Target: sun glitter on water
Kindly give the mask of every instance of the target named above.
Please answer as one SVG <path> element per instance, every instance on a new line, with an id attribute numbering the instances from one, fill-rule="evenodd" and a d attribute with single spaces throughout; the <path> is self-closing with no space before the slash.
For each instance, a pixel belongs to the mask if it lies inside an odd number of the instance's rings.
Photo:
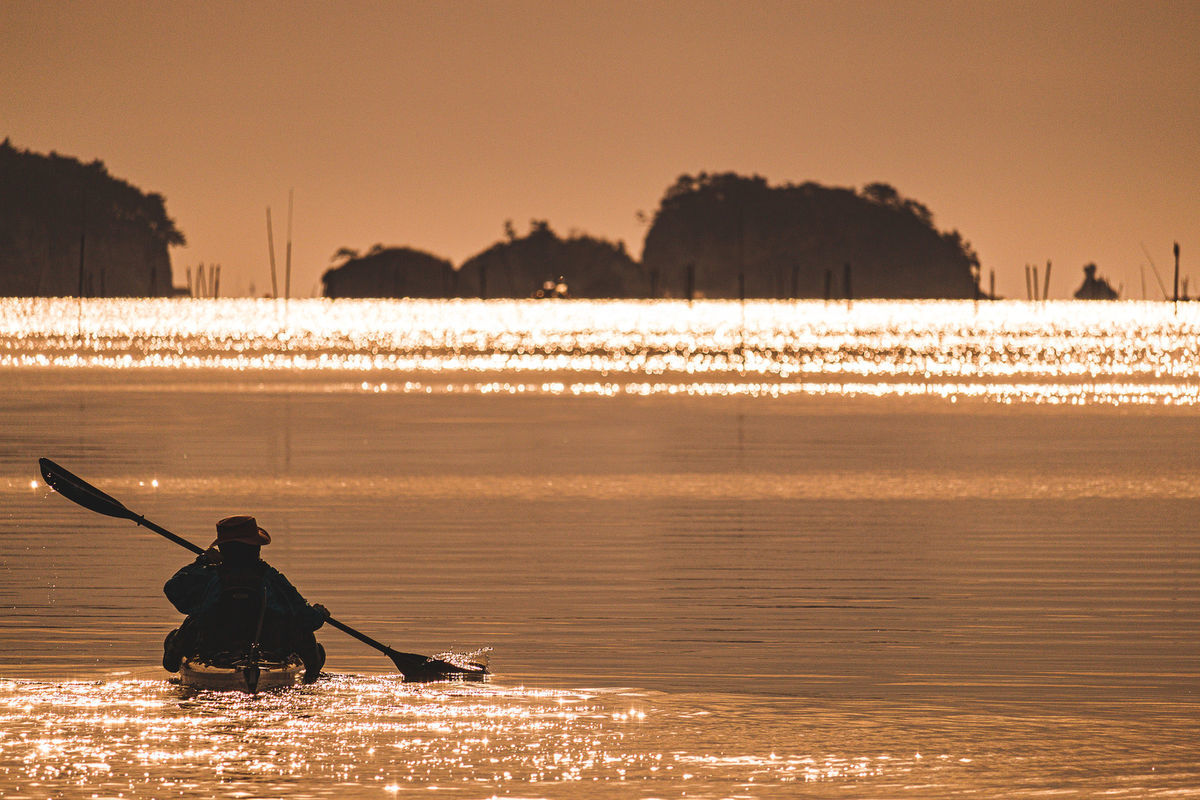
<path id="1" fill-rule="evenodd" d="M 818 302 L 539 301 L 309 300 L 284 303 L 267 300 L 110 300 L 0 299 L 0 367 L 51 368 L 226 370 L 367 375 L 367 379 L 341 383 L 334 389 L 373 392 L 554 394 L 595 396 L 681 394 L 696 396 L 926 396 L 952 401 L 977 398 L 1000 402 L 1194 405 L 1200 397 L 1200 306 L 1152 303 L 868 301 L 847 305 Z"/>
<path id="2" fill-rule="evenodd" d="M 599 787 L 622 796 L 728 796 L 733 789 L 743 796 L 789 797 L 797 784 L 829 784 L 866 779 L 937 781 L 962 775 L 957 760 L 943 754 L 922 765 L 922 757 L 840 750 L 840 743 L 822 739 L 821 750 L 768 751 L 747 730 L 744 737 L 727 730 L 720 702 L 697 708 L 665 696 L 615 690 L 556 690 L 474 685 L 410 687 L 392 676 L 334 676 L 309 688 L 253 695 L 188 690 L 159 680 L 49 683 L 0 681 L 0 782 L 13 797 L 204 795 L 226 797 L 303 795 L 311 797 L 390 796 L 417 791 L 464 799 L 489 796 L 594 797 Z M 710 750 L 716 731 L 725 731 L 721 750 Z M 807 708 L 817 722 L 821 711 Z"/>

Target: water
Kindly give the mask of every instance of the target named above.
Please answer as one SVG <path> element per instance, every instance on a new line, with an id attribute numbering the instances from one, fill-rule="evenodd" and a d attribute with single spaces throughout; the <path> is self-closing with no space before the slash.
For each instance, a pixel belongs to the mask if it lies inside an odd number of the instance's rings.
<path id="1" fill-rule="evenodd" d="M 747 304 L 745 336 L 738 303 L 292 303 L 286 313 L 280 304 L 243 301 L 51 301 L 0 301 L 0 509 L 0 793 L 5 797 L 384 797 L 436 791 L 448 797 L 852 797 L 1197 796 L 1200 591 L 1197 314 L 1149 304 L 879 303 Z M 247 511 L 277 538 L 264 555 L 340 619 L 401 650 L 430 653 L 490 646 L 495 677 L 488 685 L 404 686 L 384 657 L 334 630 L 322 630 L 331 678 L 297 692 L 247 699 L 185 691 L 156 667 L 162 635 L 178 622 L 160 586 L 190 555 L 148 531 L 82 510 L 40 486 L 36 458 L 54 458 L 164 527 L 206 545 L 217 517 Z"/>

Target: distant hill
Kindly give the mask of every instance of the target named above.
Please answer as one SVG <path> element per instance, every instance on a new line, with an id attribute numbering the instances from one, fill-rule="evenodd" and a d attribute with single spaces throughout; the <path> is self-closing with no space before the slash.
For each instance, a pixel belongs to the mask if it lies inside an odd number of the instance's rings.
<path id="1" fill-rule="evenodd" d="M 887 298 L 970 298 L 977 295 L 979 259 L 957 232 L 941 233 L 934 226 L 931 212 L 924 205 L 903 197 L 888 184 L 874 183 L 859 191 L 815 184 L 769 186 L 762 177 L 703 173 L 695 177 L 683 175 L 666 191 L 647 234 L 641 261 L 655 297 L 697 296 L 715 298 L 739 297 L 739 273 L 744 274 L 745 296 L 764 298 L 821 298 L 828 288 L 834 297 Z M 848 290 L 844 283 L 847 263 L 851 280 Z"/>
<path id="2" fill-rule="evenodd" d="M 507 227 L 507 238 L 465 261 L 460 269 L 459 287 L 469 287 L 469 295 L 493 298 L 527 298 L 535 295 L 548 282 L 556 283 L 562 278 L 572 298 L 624 298 L 645 296 L 649 287 L 637 262 L 628 255 L 623 245 L 581 234 L 574 234 L 565 239 L 558 236 L 545 221 L 534 220 L 527 236 L 518 237 L 509 223 Z"/>
<path id="3" fill-rule="evenodd" d="M 347 258 L 341 265 L 327 271 L 322 277 L 324 296 L 332 298 L 412 297 L 417 298 L 449 298 L 459 296 L 458 287 L 459 276 L 451 262 L 428 253 L 408 247 L 385 247 L 377 245 L 366 254 L 361 256 L 352 250 L 344 249 L 337 256 Z"/>
<path id="4" fill-rule="evenodd" d="M 457 270 L 449 261 L 414 248 L 374 246 L 365 256 L 344 247 L 335 257 L 345 261 L 323 274 L 324 296 L 332 298 L 369 297 L 458 298 L 533 298 L 546 283 L 564 283 L 571 297 L 599 298 L 643 296 L 648 288 L 639 266 L 620 245 L 583 235 L 560 238 L 545 221 L 534 221 L 528 234 L 520 238 L 508 224 L 506 238 L 469 259 Z"/>
<path id="5" fill-rule="evenodd" d="M 736 299 L 741 293 L 756 298 L 922 298 L 977 298 L 980 260 L 957 231 L 939 232 L 927 207 L 881 182 L 857 190 L 809 184 L 770 186 L 763 177 L 703 173 L 682 176 L 666 191 L 646 235 L 641 264 L 633 259 L 622 244 L 582 234 L 560 237 L 546 221 L 534 220 L 523 237 L 507 222 L 504 239 L 466 260 L 456 271 L 448 260 L 408 247 L 376 247 L 363 256 L 345 249 L 338 254 L 348 260 L 324 275 L 326 297 L 447 297 L 526 298 L 546 294 L 579 298 L 699 297 Z"/>
<path id="6" fill-rule="evenodd" d="M 82 289 L 84 296 L 166 296 L 172 294 L 172 275 L 168 247 L 185 244 L 185 238 L 166 213 L 164 197 L 155 193 L 148 194 L 111 175 L 100 160 L 86 165 L 73 158 L 56 154 L 44 155 L 14 148 L 7 138 L 0 146 L 0 296 L 74 296 L 80 293 L 82 248 Z"/>

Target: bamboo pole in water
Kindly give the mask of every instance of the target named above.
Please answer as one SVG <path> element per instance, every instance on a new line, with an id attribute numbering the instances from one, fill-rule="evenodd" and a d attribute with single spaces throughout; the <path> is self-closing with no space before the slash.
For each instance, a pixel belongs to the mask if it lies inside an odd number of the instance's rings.
<path id="1" fill-rule="evenodd" d="M 78 296 L 81 300 L 84 292 L 85 274 L 85 231 L 81 228 L 80 244 L 79 251 L 80 255 L 78 283 Z"/>
<path id="2" fill-rule="evenodd" d="M 1027 292 L 1027 300 L 1033 300 L 1033 293 L 1031 281 L 1030 264 L 1025 264 L 1025 276 Z"/>
<path id="3" fill-rule="evenodd" d="M 79 266 L 77 302 L 77 334 L 80 341 L 82 340 L 82 302 L 84 291 L 85 261 L 86 217 L 87 206 L 86 194 L 82 205 L 81 220 L 81 228 L 79 254 Z"/>
<path id="4" fill-rule="evenodd" d="M 741 371 L 744 372 L 746 360 L 745 355 L 745 323 L 746 319 L 745 304 L 746 299 L 745 278 L 745 274 L 744 269 L 740 269 L 738 274 L 739 294 L 741 316 L 740 327 L 740 340 L 739 349 L 741 360 Z"/>
<path id="5" fill-rule="evenodd" d="M 285 304 L 290 298 L 291 257 L 292 251 L 292 230 L 293 208 L 293 194 L 294 190 L 289 190 L 286 255 L 285 278 Z"/>
<path id="6" fill-rule="evenodd" d="M 1152 268 L 1156 280 L 1162 293 L 1164 300 L 1168 299 L 1168 294 L 1157 269 L 1157 267 L 1143 241 L 1140 245 Z"/>
<path id="7" fill-rule="evenodd" d="M 266 212 L 270 269 L 272 292 L 272 298 L 277 300 L 278 292 L 276 270 L 276 264 L 273 237 L 271 213 L 270 207 L 268 205 Z"/>
<path id="8" fill-rule="evenodd" d="M 1050 260 L 1047 260 L 1045 277 L 1044 282 L 1044 288 L 1042 294 L 1042 301 L 1048 299 L 1051 270 L 1052 264 Z"/>
<path id="9" fill-rule="evenodd" d="M 1174 295 L 1175 313 L 1178 314 L 1179 290 L 1179 267 L 1180 247 L 1177 241 L 1174 244 L 1174 258 L 1175 262 L 1174 273 Z"/>

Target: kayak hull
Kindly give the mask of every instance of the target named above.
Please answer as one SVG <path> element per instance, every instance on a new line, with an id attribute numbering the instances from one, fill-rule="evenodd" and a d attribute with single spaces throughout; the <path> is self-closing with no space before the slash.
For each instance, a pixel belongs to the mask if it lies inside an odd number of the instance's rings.
<path id="1" fill-rule="evenodd" d="M 303 664 L 297 656 L 283 662 L 262 660 L 235 664 L 213 664 L 200 660 L 184 659 L 179 671 L 181 685 L 198 689 L 220 691 L 237 691 L 252 693 L 295 686 L 302 681 L 305 669 Z"/>

